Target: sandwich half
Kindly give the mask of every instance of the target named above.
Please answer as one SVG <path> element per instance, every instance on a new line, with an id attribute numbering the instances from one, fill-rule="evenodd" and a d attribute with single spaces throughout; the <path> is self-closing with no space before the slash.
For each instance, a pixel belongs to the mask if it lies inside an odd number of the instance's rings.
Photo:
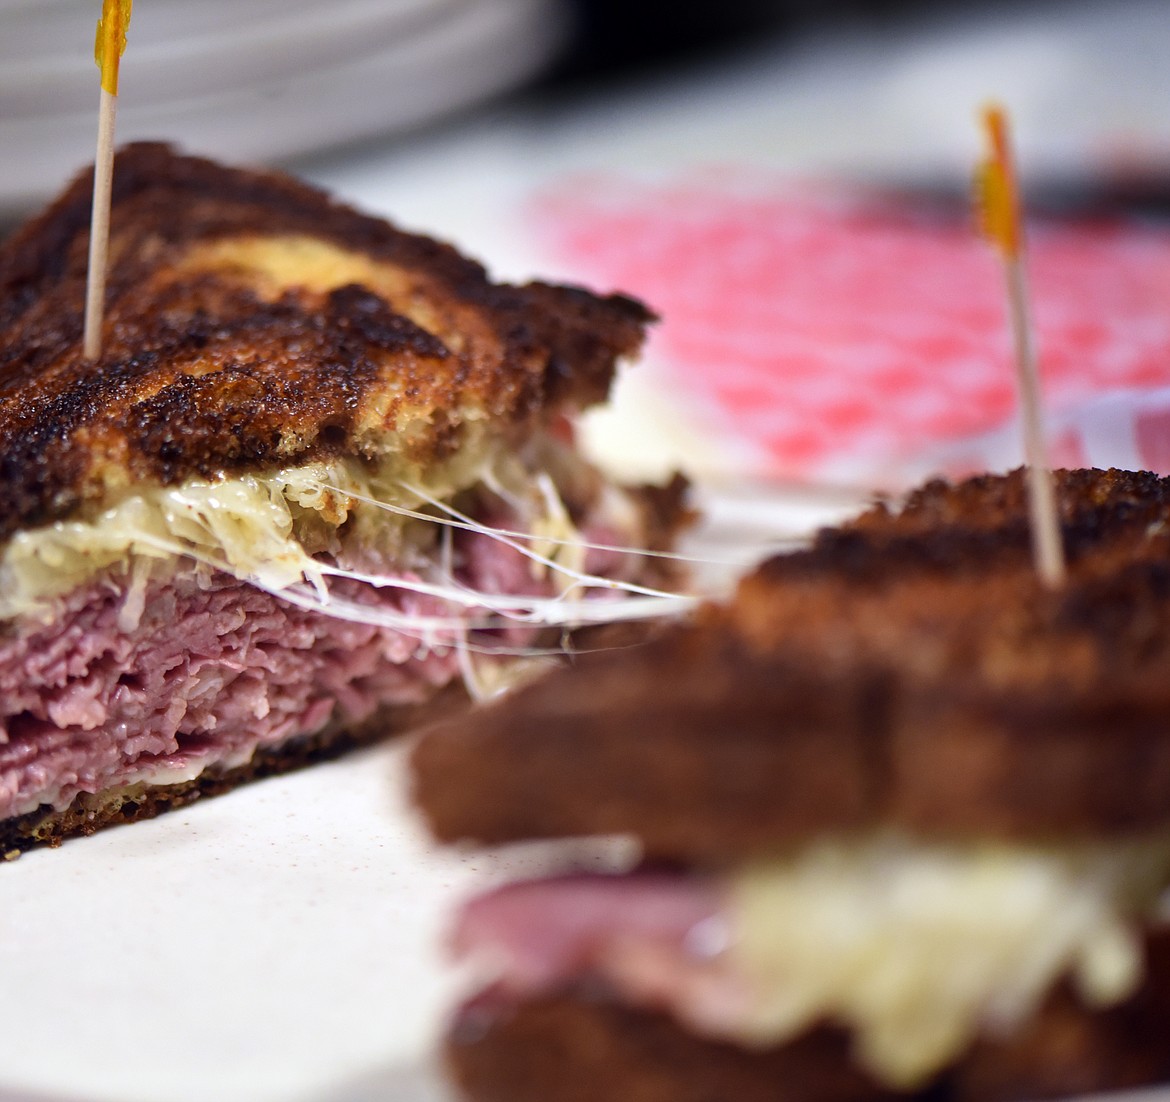
<path id="1" fill-rule="evenodd" d="M 569 626 L 599 588 L 608 605 L 630 588 L 649 600 L 652 563 L 623 549 L 655 546 L 679 517 L 677 493 L 624 491 L 609 485 L 573 450 L 568 418 L 606 395 L 617 362 L 637 354 L 651 314 L 631 298 L 545 284 L 499 285 L 448 245 L 400 231 L 282 175 L 234 170 L 148 143 L 121 150 L 116 163 L 103 350 L 98 363 L 86 363 L 80 349 L 92 174 L 88 172 L 0 249 L 0 855 L 147 814 L 372 737 L 401 724 L 453 682 L 485 691 L 512 653 L 539 649 L 542 625 Z"/>
<path id="2" fill-rule="evenodd" d="M 1040 586 L 1032 566 L 1021 475 L 926 485 L 897 509 L 880 506 L 746 576 L 733 599 L 629 652 L 592 654 L 480 712 L 474 723 L 446 720 L 422 738 L 412 756 L 415 798 L 440 841 L 482 843 L 613 835 L 636 839 L 640 856 L 625 872 L 559 875 L 502 886 L 467 903 L 454 925 L 455 951 L 489 973 L 485 987 L 457 1013 L 444 1053 L 464 1097 L 481 1102 L 716 1102 L 843 1102 L 847 1099 L 1028 1099 L 1170 1080 L 1170 937 L 1162 898 L 1170 881 L 1170 480 L 1120 471 L 1057 472 L 1069 581 L 1055 593 Z"/>

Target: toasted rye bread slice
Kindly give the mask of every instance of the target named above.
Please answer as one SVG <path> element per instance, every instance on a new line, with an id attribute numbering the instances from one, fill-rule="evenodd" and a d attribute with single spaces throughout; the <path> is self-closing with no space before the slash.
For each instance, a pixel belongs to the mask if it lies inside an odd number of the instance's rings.
<path id="1" fill-rule="evenodd" d="M 477 1102 L 774 1102 L 889 1102 L 895 1098 L 920 1102 L 994 1102 L 1061 1097 L 1144 1085 L 1170 1077 L 1170 1048 L 1165 1041 L 1166 1022 L 1170 1020 L 1170 937 L 1162 933 L 1149 942 L 1146 984 L 1130 1001 L 1106 1011 L 1088 1011 L 1066 985 L 1056 990 L 1031 1021 L 1012 1037 L 983 1040 L 926 1088 L 904 1095 L 880 1087 L 852 1064 L 845 1033 L 822 1027 L 786 1045 L 756 1051 L 697 1037 L 661 1013 L 625 1008 L 599 995 L 579 991 L 512 1006 L 472 1006 L 460 1015 L 445 1045 L 446 1064 L 464 1096 Z"/>
<path id="2" fill-rule="evenodd" d="M 92 174 L 81 175 L 57 202 L 0 246 L 0 497 L 0 542 L 25 527 L 57 520 L 101 504 L 136 483 L 174 484 L 190 477 L 258 472 L 342 454 L 381 458 L 391 453 L 421 467 L 490 436 L 517 441 L 558 411 L 603 399 L 617 359 L 638 350 L 650 312 L 631 299 L 536 283 L 518 287 L 491 283 L 481 266 L 434 240 L 406 233 L 333 201 L 323 193 L 279 174 L 230 169 L 149 143 L 122 149 L 115 165 L 108 288 L 101 362 L 88 365 L 80 354 Z"/>
<path id="3" fill-rule="evenodd" d="M 592 655 L 467 720 L 440 726 L 422 741 L 413 755 L 417 799 L 439 839 L 494 843 L 542 837 L 632 832 L 653 857 L 715 864 L 775 850 L 819 833 L 858 831 L 880 824 L 943 837 L 1118 837 L 1164 828 L 1170 821 L 1170 484 L 1152 475 L 1064 471 L 1058 478 L 1070 567 L 1069 583 L 1058 592 L 1044 591 L 1033 572 L 1019 475 L 925 489 L 903 514 L 880 509 L 841 529 L 825 531 L 807 551 L 772 559 L 744 581 L 731 605 L 704 613 L 639 650 Z"/>

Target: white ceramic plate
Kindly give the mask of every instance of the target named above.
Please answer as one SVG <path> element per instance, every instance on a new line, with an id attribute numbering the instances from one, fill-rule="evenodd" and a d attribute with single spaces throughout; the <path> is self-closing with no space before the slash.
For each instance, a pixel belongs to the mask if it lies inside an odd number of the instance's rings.
<path id="1" fill-rule="evenodd" d="M 135 7 L 121 74 L 117 132 L 119 142 L 143 138 L 166 139 L 228 161 L 256 162 L 284 158 L 378 134 L 403 130 L 517 84 L 548 61 L 563 39 L 567 24 L 557 0 L 248 0 L 150 0 Z M 81 0 L 0 0 L 0 209 L 13 210 L 57 191 L 66 179 L 93 158 L 99 85 L 92 53 L 97 4 Z"/>

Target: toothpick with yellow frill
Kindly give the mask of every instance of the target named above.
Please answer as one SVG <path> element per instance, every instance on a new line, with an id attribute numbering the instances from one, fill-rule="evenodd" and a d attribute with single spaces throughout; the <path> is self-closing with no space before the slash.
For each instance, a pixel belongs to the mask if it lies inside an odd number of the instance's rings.
<path id="1" fill-rule="evenodd" d="M 1065 577 L 1065 562 L 1053 476 L 1046 451 L 1036 353 L 1032 336 L 1025 268 L 1019 194 L 1005 111 L 995 104 L 985 107 L 982 118 L 989 146 L 988 157 L 980 167 L 976 181 L 977 208 L 983 233 L 1000 252 L 1006 278 L 1024 433 L 1025 457 L 1034 562 L 1042 582 L 1051 589 L 1061 585 Z"/>
<path id="2" fill-rule="evenodd" d="M 103 0 L 102 14 L 98 22 L 95 43 L 95 60 L 101 72 L 101 93 L 94 173 L 93 198 L 85 312 L 83 351 L 87 359 L 95 360 L 100 356 L 102 320 L 104 306 L 113 166 L 114 133 L 120 62 L 126 46 L 126 35 L 131 13 L 132 0 Z"/>

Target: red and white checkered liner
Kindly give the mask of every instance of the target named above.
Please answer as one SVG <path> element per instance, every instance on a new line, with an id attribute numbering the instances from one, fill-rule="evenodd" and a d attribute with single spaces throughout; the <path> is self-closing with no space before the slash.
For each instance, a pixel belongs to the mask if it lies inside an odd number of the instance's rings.
<path id="1" fill-rule="evenodd" d="M 570 181 L 546 192 L 534 203 L 535 224 L 565 260 L 594 283 L 624 288 L 650 302 L 664 317 L 648 355 L 662 395 L 705 438 L 715 437 L 734 474 L 891 485 L 940 469 L 952 472 L 1019 462 L 1013 427 L 1016 404 L 1003 283 L 997 259 L 975 232 L 962 204 L 919 203 L 861 192 L 707 175 L 667 184 L 609 178 Z M 1028 261 L 1042 374 L 1056 462 L 1141 466 L 1170 471 L 1170 378 L 1170 224 L 1099 218 L 1035 221 L 1029 224 Z"/>

